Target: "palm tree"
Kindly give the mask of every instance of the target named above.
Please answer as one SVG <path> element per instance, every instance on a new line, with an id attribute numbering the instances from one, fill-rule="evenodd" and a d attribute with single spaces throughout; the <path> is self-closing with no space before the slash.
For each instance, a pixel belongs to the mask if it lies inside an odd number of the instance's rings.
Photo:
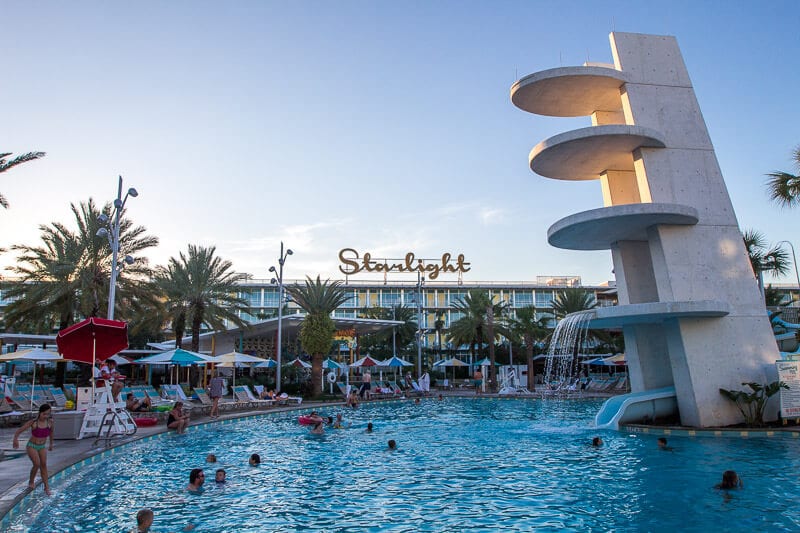
<path id="1" fill-rule="evenodd" d="M 361 309 L 360 314 L 363 318 L 400 321 L 404 323 L 391 329 L 385 329 L 378 332 L 362 336 L 359 340 L 360 347 L 378 357 L 385 357 L 393 355 L 393 343 L 401 354 L 407 351 L 414 340 L 418 328 L 417 324 L 416 309 L 402 305 L 398 305 L 392 308 L 373 307 Z"/>
<path id="2" fill-rule="evenodd" d="M 511 331 L 515 337 L 522 339 L 525 345 L 528 373 L 528 389 L 532 391 L 535 389 L 535 379 L 533 359 L 536 344 L 546 339 L 551 330 L 546 325 L 549 317 L 545 316 L 537 317 L 537 309 L 533 306 L 527 306 L 517 310 L 516 314 L 516 318 L 512 320 L 510 327 Z"/>
<path id="3" fill-rule="evenodd" d="M 13 154 L 11 153 L 0 153 L 0 173 L 4 172 L 15 166 L 25 162 L 40 158 L 46 155 L 45 152 L 29 152 L 16 157 L 16 158 L 9 160 L 6 159 Z M 0 193 L 0 206 L 7 209 L 9 205 L 5 197 Z"/>
<path id="4" fill-rule="evenodd" d="M 246 301 L 237 296 L 238 284 L 245 276 L 232 270 L 232 263 L 215 256 L 215 247 L 205 247 L 189 244 L 187 254 L 180 252 L 178 259 L 171 257 L 167 266 L 159 268 L 154 277 L 156 286 L 160 288 L 165 299 L 167 311 L 172 320 L 173 329 L 182 336 L 182 331 L 176 331 L 188 322 L 191 335 L 191 351 L 198 351 L 200 331 L 203 325 L 215 330 L 226 329 L 228 320 L 239 327 L 246 327 L 247 323 L 240 317 L 240 313 L 248 312 L 249 308 Z M 176 344 L 180 347 L 180 337 L 176 337 Z"/>
<path id="5" fill-rule="evenodd" d="M 778 276 L 787 274 L 789 271 L 789 266 L 790 262 L 788 253 L 780 246 L 775 246 L 770 248 L 763 234 L 755 230 L 749 229 L 744 232 L 743 237 L 753 271 L 758 283 L 759 290 L 764 297 L 764 289 L 763 274 L 766 273 Z"/>
<path id="6" fill-rule="evenodd" d="M 54 222 L 47 226 L 40 226 L 42 244 L 38 246 L 16 245 L 11 248 L 20 253 L 17 264 L 9 269 L 17 276 L 8 286 L 7 296 L 11 301 L 4 311 L 7 330 L 24 329 L 38 333 L 50 333 L 55 329 L 63 329 L 79 318 L 98 316 L 101 308 L 105 309 L 108 295 L 112 251 L 107 239 L 96 235 L 101 225 L 98 218 L 102 212 L 111 213 L 111 205 L 107 204 L 101 212 L 90 198 L 86 204 L 70 205 L 78 228 L 75 233 L 63 224 Z M 141 259 L 122 271 L 117 279 L 121 305 L 120 316 L 131 316 L 143 307 L 157 305 L 155 296 L 146 281 L 150 272 L 146 259 Z M 129 220 L 125 219 L 123 211 L 120 221 L 120 250 L 127 255 L 137 254 L 158 243 L 158 238 L 145 236 L 143 227 L 132 228 Z M 56 381 L 62 384 L 64 368 L 63 364 L 57 368 Z"/>
<path id="7" fill-rule="evenodd" d="M 319 274 L 314 281 L 308 276 L 304 285 L 294 285 L 286 288 L 292 298 L 306 313 L 299 336 L 303 349 L 312 355 L 312 395 L 318 398 L 322 393 L 322 365 L 324 356 L 330 351 L 336 327 L 331 315 L 334 310 L 350 298 L 341 286 L 342 282 L 337 280 L 332 283 L 329 279 L 322 283 Z"/>
<path id="8" fill-rule="evenodd" d="M 792 174 L 788 172 L 778 171 L 767 174 L 770 177 L 767 183 L 769 194 L 771 199 L 781 205 L 789 207 L 796 207 L 800 202 L 800 175 Z M 793 159 L 796 168 L 800 171 L 800 145 L 793 151 Z"/>
<path id="9" fill-rule="evenodd" d="M 471 353 L 474 360 L 476 353 L 476 348 L 480 346 L 486 341 L 488 345 L 488 353 L 491 363 L 489 381 L 494 385 L 496 381 L 496 373 L 494 344 L 501 334 L 506 337 L 510 336 L 504 317 L 506 304 L 503 302 L 495 303 L 487 290 L 471 289 L 464 298 L 453 303 L 453 310 L 464 315 L 452 323 L 448 335 L 448 340 L 457 345 L 469 344 Z"/>
<path id="10" fill-rule="evenodd" d="M 567 288 L 557 294 L 552 303 L 554 316 L 558 319 L 564 319 L 568 314 L 589 310 L 595 308 L 597 304 L 596 298 L 592 292 L 581 288 Z M 578 342 L 573 348 L 572 371 L 573 376 L 579 373 L 578 355 L 580 347 Z"/>
<path id="11" fill-rule="evenodd" d="M 437 350 L 438 358 L 441 359 L 441 354 L 442 338 L 446 322 L 445 321 L 446 312 L 443 310 L 438 310 L 435 314 L 434 329 L 436 333 L 437 345 Z"/>

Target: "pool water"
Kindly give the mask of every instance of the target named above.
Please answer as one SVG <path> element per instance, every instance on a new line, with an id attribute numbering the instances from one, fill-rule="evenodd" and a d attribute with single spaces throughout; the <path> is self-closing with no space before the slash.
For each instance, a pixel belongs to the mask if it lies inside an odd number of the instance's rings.
<path id="1" fill-rule="evenodd" d="M 122 451 L 54 481 L 52 498 L 38 497 L 11 525 L 10 531 L 85 532 L 127 531 L 134 527 L 136 510 L 147 506 L 155 511 L 154 531 L 179 531 L 186 523 L 195 523 L 197 532 L 340 531 L 559 531 L 706 531 L 799 530 L 797 506 L 800 439 L 669 438 L 673 451 L 657 450 L 656 437 L 595 430 L 589 424 L 601 404 L 596 401 L 449 399 L 364 404 L 358 410 L 326 409 L 323 414 L 342 412 L 353 427 L 313 436 L 296 422 L 297 413 L 275 413 L 231 423 L 205 425 L 180 436 L 172 434 L 126 446 Z M 726 469 L 737 470 L 746 488 L 728 493 L 712 489 Z M 190 469 L 200 467 L 206 472 L 205 493 L 196 496 L 185 491 Z M 228 483 L 219 487 L 213 483 L 215 468 L 226 468 Z M 599 434 L 606 443 L 601 449 L 589 446 L 592 437 Z M 248 456 L 260 453 L 261 467 L 248 467 Z M 218 464 L 205 464 L 207 453 L 216 453 Z M 387 451 L 387 440 L 397 440 L 398 450 Z M 372 434 L 364 432 L 369 420 L 376 426 Z"/>

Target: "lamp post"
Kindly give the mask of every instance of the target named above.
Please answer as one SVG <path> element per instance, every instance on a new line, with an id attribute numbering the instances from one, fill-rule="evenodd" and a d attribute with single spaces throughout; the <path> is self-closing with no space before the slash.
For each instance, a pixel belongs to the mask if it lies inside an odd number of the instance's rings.
<path id="1" fill-rule="evenodd" d="M 417 316 L 418 322 L 417 341 L 418 353 L 417 376 L 422 376 L 422 337 L 423 333 L 422 328 L 422 286 L 424 279 L 418 270 L 417 297 Z"/>
<path id="2" fill-rule="evenodd" d="M 120 220 L 121 214 L 129 197 L 137 197 L 139 192 L 134 188 L 130 187 L 123 198 L 122 194 L 123 180 L 120 174 L 118 184 L 118 193 L 117 198 L 113 201 L 114 209 L 111 214 L 113 221 L 110 221 L 108 216 L 104 213 L 98 217 L 99 222 L 106 225 L 106 227 L 102 227 L 97 231 L 96 235 L 101 237 L 105 236 L 107 238 L 112 250 L 112 259 L 107 319 L 114 319 L 116 290 L 116 285 L 118 274 L 122 266 L 118 263 L 120 228 Z M 124 263 L 129 265 L 134 263 L 134 258 L 127 254 L 124 259 Z"/>
<path id="3" fill-rule="evenodd" d="M 781 240 L 783 241 L 778 241 L 777 245 L 785 243 L 789 245 L 792 252 L 793 263 L 795 271 L 797 283 L 798 283 L 798 290 L 800 290 L 800 274 L 798 271 L 797 258 L 796 260 L 795 250 L 792 243 L 787 240 Z"/>
<path id="4" fill-rule="evenodd" d="M 291 249 L 284 250 L 284 244 L 281 240 L 281 247 L 278 262 L 278 268 L 272 266 L 268 269 L 277 277 L 271 279 L 271 284 L 278 284 L 278 320 L 277 343 L 276 360 L 277 358 L 276 377 L 276 392 L 280 392 L 281 388 L 281 372 L 282 328 L 282 307 L 284 302 L 283 293 L 283 269 L 285 261 L 289 255 L 294 254 Z"/>

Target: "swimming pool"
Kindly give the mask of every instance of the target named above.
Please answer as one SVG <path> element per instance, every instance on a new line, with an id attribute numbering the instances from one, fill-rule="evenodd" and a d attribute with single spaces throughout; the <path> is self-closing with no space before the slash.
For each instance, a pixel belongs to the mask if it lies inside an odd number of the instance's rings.
<path id="1" fill-rule="evenodd" d="M 191 521 L 199 532 L 324 530 L 328 531 L 532 531 L 579 530 L 655 531 L 724 529 L 731 531 L 799 529 L 795 502 L 800 486 L 796 472 L 800 464 L 800 439 L 670 438 L 673 452 L 658 451 L 655 437 L 594 430 L 589 426 L 599 401 L 448 399 L 365 404 L 359 410 L 327 409 L 324 414 L 342 412 L 354 426 L 344 430 L 330 430 L 322 437 L 312 436 L 296 422 L 297 413 L 276 413 L 231 423 L 202 425 L 181 436 L 172 434 L 130 445 L 115 454 L 53 481 L 53 498 L 38 497 L 11 525 L 11 531 L 128 531 L 135 523 L 136 510 L 148 506 L 156 512 L 155 531 L 176 531 Z M 738 471 L 746 486 L 727 497 L 712 488 L 726 468 Z M 191 468 L 204 468 L 208 480 L 202 496 L 183 492 Z M 215 468 L 226 468 L 228 483 L 220 488 L 212 482 Z M 262 466 L 250 467 L 246 462 L 251 453 L 261 454 Z M 606 444 L 597 450 L 587 444 L 598 433 Z M 385 451 L 388 438 L 398 441 L 398 451 Z M 205 464 L 207 453 L 217 454 L 218 464 Z M 374 422 L 374 433 L 363 432 L 368 421 Z"/>

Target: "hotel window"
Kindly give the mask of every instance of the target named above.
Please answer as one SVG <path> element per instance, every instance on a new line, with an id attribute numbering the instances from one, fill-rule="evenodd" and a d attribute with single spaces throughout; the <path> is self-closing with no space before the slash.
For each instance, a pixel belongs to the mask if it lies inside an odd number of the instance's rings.
<path id="1" fill-rule="evenodd" d="M 350 310 L 336 309 L 332 315 L 336 318 L 356 318 L 356 310 Z"/>
<path id="2" fill-rule="evenodd" d="M 267 307 L 277 308 L 279 299 L 278 296 L 278 288 L 272 289 L 264 289 L 264 306 Z"/>
<path id="3" fill-rule="evenodd" d="M 384 289 L 381 294 L 381 307 L 394 307 L 401 304 L 401 295 L 399 289 Z"/>
<path id="4" fill-rule="evenodd" d="M 452 307 L 455 302 L 459 301 L 463 301 L 463 300 L 467 293 L 466 291 L 449 291 L 447 297 L 447 306 Z"/>
<path id="5" fill-rule="evenodd" d="M 244 299 L 249 307 L 261 307 L 261 289 L 253 289 L 255 290 L 243 291 L 239 293 L 240 298 Z"/>
<path id="6" fill-rule="evenodd" d="M 518 308 L 522 308 L 527 306 L 531 306 L 534 304 L 533 295 L 532 291 L 515 291 L 514 296 L 514 302 L 513 307 Z"/>
<path id="7" fill-rule="evenodd" d="M 552 307 L 552 303 L 554 295 L 552 290 L 535 290 L 535 304 L 537 308 L 547 308 Z"/>
<path id="8" fill-rule="evenodd" d="M 408 289 L 404 291 L 404 302 L 403 302 L 405 306 L 413 307 L 417 306 L 418 295 L 416 289 Z"/>
<path id="9" fill-rule="evenodd" d="M 358 303 L 359 301 L 358 296 L 358 292 L 355 290 L 345 290 L 345 295 L 348 299 L 343 303 L 342 303 L 341 307 L 346 308 L 354 308 L 359 307 Z"/>

